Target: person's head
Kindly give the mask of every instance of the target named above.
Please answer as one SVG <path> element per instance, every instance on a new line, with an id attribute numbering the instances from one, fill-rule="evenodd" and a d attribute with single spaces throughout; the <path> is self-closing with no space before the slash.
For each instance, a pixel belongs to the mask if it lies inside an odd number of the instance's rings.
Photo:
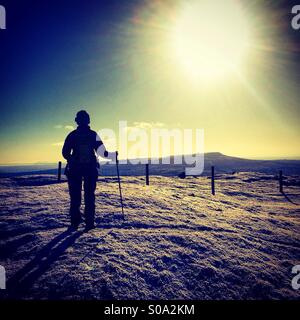
<path id="1" fill-rule="evenodd" d="M 80 126 L 85 126 L 89 125 L 90 121 L 90 119 L 89 114 L 84 110 L 79 111 L 76 115 L 75 122 Z"/>

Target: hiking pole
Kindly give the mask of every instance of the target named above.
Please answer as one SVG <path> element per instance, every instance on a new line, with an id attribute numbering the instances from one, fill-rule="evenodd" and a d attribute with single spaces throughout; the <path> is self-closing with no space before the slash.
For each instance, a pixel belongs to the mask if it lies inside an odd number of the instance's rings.
<path id="1" fill-rule="evenodd" d="M 118 156 L 118 152 L 116 152 L 116 166 L 117 168 L 118 182 L 119 187 L 120 199 L 122 211 L 124 221 L 125 219 L 125 218 L 123 206 L 122 192 L 121 185 L 119 170 L 119 163 Z"/>

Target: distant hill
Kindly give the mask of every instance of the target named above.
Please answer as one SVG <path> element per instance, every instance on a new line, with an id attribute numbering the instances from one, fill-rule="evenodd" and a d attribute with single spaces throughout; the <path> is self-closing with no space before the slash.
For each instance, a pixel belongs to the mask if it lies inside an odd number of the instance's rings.
<path id="1" fill-rule="evenodd" d="M 211 166 L 214 165 L 217 173 L 250 172 L 257 172 L 271 174 L 277 174 L 279 170 L 283 170 L 285 175 L 300 175 L 300 160 L 252 160 L 228 156 L 218 152 L 211 153 L 205 153 L 204 158 L 204 170 L 203 175 L 208 175 L 210 172 Z M 35 165 L 9 166 L 0 166 L 0 177 L 7 177 L 34 174 L 57 174 L 57 164 L 37 164 Z M 159 164 L 150 164 L 150 172 L 152 175 L 171 176 L 176 176 L 184 171 L 187 165 L 183 164 L 179 165 L 174 163 L 183 158 L 182 156 L 170 156 L 170 164 L 162 164 L 167 159 L 165 158 L 158 159 Z M 135 165 L 129 164 L 120 164 L 120 175 L 131 176 L 139 176 L 145 174 L 145 168 L 144 164 Z M 101 165 L 100 174 L 106 176 L 116 175 L 116 170 L 115 165 Z"/>

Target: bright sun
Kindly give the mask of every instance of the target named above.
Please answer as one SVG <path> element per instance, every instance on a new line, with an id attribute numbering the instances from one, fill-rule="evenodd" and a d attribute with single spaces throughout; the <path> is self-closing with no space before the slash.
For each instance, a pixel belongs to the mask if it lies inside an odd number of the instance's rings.
<path id="1" fill-rule="evenodd" d="M 239 69 L 249 46 L 249 30 L 244 12 L 236 0 L 224 0 L 220 1 L 202 0 L 194 0 L 185 3 L 181 9 L 172 32 L 172 52 L 174 52 L 178 62 L 183 68 L 189 77 L 196 80 L 207 81 L 214 81 L 221 78 Z"/>

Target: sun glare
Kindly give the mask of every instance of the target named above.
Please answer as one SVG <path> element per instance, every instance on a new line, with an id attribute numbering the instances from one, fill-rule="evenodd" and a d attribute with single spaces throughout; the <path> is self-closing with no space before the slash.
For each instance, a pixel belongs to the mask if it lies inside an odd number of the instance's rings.
<path id="1" fill-rule="evenodd" d="M 249 46 L 249 32 L 245 15 L 238 2 L 234 0 L 215 1 L 205 0 L 199 1 L 195 0 L 193 1 L 185 2 L 176 19 L 171 38 L 172 40 L 172 54 L 176 57 L 178 64 L 182 67 L 189 77 L 196 80 L 206 81 L 217 80 L 231 73 L 235 70 L 239 70 Z"/>

